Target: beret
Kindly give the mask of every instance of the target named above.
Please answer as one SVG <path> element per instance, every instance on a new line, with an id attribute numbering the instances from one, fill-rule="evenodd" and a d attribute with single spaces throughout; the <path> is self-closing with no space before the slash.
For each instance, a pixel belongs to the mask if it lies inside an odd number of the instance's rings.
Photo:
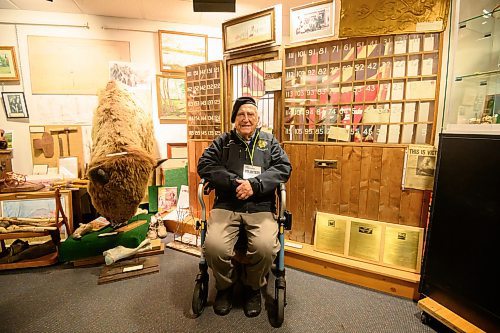
<path id="1" fill-rule="evenodd" d="M 244 96 L 245 97 L 240 97 L 235 100 L 232 110 L 231 119 L 231 123 L 234 123 L 239 109 L 242 105 L 248 104 L 255 105 L 253 106 L 257 107 L 256 101 L 251 97 L 248 97 Z"/>

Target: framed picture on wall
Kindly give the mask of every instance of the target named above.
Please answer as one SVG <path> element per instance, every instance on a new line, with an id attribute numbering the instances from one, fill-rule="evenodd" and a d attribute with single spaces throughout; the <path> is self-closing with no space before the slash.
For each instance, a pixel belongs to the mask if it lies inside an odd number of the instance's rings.
<path id="1" fill-rule="evenodd" d="M 177 74 L 170 74 L 168 75 L 157 75 L 156 85 L 157 87 L 158 114 L 160 123 L 185 123 L 187 120 L 186 106 L 185 91 L 185 81 L 184 76 Z"/>
<path id="2" fill-rule="evenodd" d="M 19 74 L 14 47 L 10 46 L 0 46 L 0 81 L 19 81 Z"/>
<path id="3" fill-rule="evenodd" d="M 167 143 L 167 158 L 170 159 L 187 159 L 188 157 L 187 147 L 187 143 Z"/>
<path id="4" fill-rule="evenodd" d="M 5 111 L 7 118 L 27 118 L 29 117 L 24 94 L 23 92 L 2 92 L 2 98 Z"/>
<path id="5" fill-rule="evenodd" d="M 275 24 L 275 8 L 271 8 L 256 13 L 240 17 L 227 21 L 222 24 L 223 34 L 223 40 L 224 52 L 228 52 L 237 50 L 252 46 L 257 46 L 271 44 L 276 41 Z"/>
<path id="6" fill-rule="evenodd" d="M 208 44 L 208 35 L 177 32 L 171 31 L 159 30 L 158 33 L 160 56 L 160 70 L 163 72 L 185 72 L 185 66 L 200 63 L 207 62 L 208 58 L 207 54 Z"/>
<path id="7" fill-rule="evenodd" d="M 293 8 L 290 9 L 290 38 L 291 42 L 299 42 L 331 36 L 335 34 L 336 17 L 335 12 L 335 1 L 329 0 L 309 4 Z"/>

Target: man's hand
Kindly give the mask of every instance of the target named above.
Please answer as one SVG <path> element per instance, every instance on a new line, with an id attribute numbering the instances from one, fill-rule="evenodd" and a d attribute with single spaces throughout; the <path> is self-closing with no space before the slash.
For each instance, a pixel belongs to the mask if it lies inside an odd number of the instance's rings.
<path id="1" fill-rule="evenodd" d="M 245 200 L 249 198 L 249 197 L 253 195 L 253 190 L 249 181 L 248 180 L 236 179 L 236 182 L 240 184 L 238 186 L 236 189 L 236 194 L 237 198 L 241 200 Z"/>

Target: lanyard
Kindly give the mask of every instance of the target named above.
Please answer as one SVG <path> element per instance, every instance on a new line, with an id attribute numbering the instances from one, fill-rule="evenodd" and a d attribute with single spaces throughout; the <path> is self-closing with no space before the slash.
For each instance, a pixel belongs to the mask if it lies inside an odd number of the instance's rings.
<path id="1" fill-rule="evenodd" d="M 236 133 L 237 135 L 245 145 L 247 148 L 246 150 L 248 151 L 251 163 L 252 166 L 253 164 L 253 159 L 256 143 L 256 142 L 259 138 L 260 134 L 260 130 L 256 135 L 255 140 L 253 140 L 253 143 L 251 151 L 248 145 L 242 137 L 237 133 Z M 252 141 L 252 140 L 250 141 L 251 143 Z"/>

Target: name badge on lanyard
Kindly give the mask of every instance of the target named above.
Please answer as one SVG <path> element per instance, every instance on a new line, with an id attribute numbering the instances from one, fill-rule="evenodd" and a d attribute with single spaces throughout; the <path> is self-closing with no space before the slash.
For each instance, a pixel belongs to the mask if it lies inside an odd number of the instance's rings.
<path id="1" fill-rule="evenodd" d="M 256 166 L 245 164 L 244 163 L 243 175 L 243 179 L 247 179 L 254 178 L 261 174 L 261 168 L 260 166 Z"/>

